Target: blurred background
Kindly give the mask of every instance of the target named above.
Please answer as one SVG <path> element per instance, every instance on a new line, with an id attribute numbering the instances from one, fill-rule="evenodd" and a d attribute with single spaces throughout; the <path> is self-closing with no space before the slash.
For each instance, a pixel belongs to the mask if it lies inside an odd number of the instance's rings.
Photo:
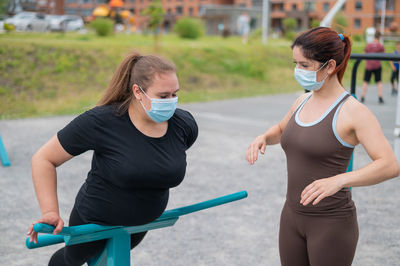
<path id="1" fill-rule="evenodd" d="M 326 17 L 331 17 L 328 25 L 340 32 L 351 35 L 353 42 L 353 53 L 362 52 L 376 30 L 383 31 L 383 40 L 387 52 L 394 52 L 396 40 L 400 40 L 399 28 L 400 18 L 400 0 L 306 0 L 232 0 L 167 0 L 159 1 L 137 0 L 32 0 L 0 0 L 0 119 L 23 117 L 80 113 L 96 104 L 122 58 L 131 50 L 136 50 L 144 54 L 154 53 L 161 54 L 177 63 L 181 88 L 180 101 L 186 103 L 269 94 L 293 92 L 300 89 L 293 77 L 293 65 L 290 45 L 297 34 L 307 29 L 321 25 Z M 389 83 L 391 69 L 388 61 L 383 63 L 383 83 Z M 245 37 L 240 29 L 239 20 L 244 14 L 247 18 L 243 20 L 248 24 L 249 32 Z M 350 71 L 346 72 L 344 86 L 350 87 Z M 364 71 L 358 71 L 359 85 Z"/>

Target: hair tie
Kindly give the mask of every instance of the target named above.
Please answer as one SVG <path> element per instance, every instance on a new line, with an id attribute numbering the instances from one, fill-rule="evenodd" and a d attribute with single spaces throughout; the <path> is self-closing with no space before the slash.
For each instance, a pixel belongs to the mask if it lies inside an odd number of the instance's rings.
<path id="1" fill-rule="evenodd" d="M 344 41 L 344 37 L 343 34 L 338 34 L 341 40 Z"/>

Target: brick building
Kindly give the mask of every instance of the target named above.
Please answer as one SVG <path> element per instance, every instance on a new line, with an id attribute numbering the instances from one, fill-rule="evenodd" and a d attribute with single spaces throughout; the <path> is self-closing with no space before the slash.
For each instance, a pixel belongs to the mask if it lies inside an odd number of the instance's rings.
<path id="1" fill-rule="evenodd" d="M 165 12 L 162 28 L 167 31 L 172 27 L 176 20 L 184 16 L 201 17 L 205 22 L 208 34 L 219 34 L 218 25 L 222 24 L 233 32 L 235 27 L 236 19 L 241 12 L 246 11 L 251 18 L 252 24 L 252 30 L 261 26 L 261 17 L 263 0 L 162 0 L 162 5 Z M 290 17 L 295 18 L 298 22 L 298 30 L 303 30 L 309 27 L 312 20 L 315 19 L 321 21 L 328 12 L 335 4 L 336 0 L 270 0 L 270 26 L 273 32 L 283 32 L 283 19 Z M 346 32 L 353 34 L 364 34 L 366 27 L 373 27 L 380 28 L 382 4 L 383 0 L 347 0 L 341 10 L 347 19 L 348 25 Z M 23 4 L 30 4 L 28 9 L 53 14 L 75 14 L 86 17 L 91 15 L 95 7 L 101 4 L 106 4 L 106 0 L 11 0 L 20 2 Z M 123 0 L 124 2 L 122 9 L 130 10 L 135 17 L 136 24 L 139 29 L 145 27 L 146 22 L 146 18 L 141 16 L 141 12 L 153 1 L 149 0 Z M 385 29 L 387 32 L 391 22 L 395 21 L 400 27 L 400 0 L 386 0 L 386 10 Z M 32 4 L 36 1 L 36 6 Z"/>
<path id="2" fill-rule="evenodd" d="M 294 17 L 298 22 L 298 29 L 304 29 L 309 27 L 312 19 L 315 19 L 321 21 L 336 2 L 336 0 L 283 0 L 271 0 L 271 11 L 270 15 L 271 19 L 271 28 L 275 31 L 283 31 L 282 20 L 287 17 Z M 341 10 L 347 19 L 348 25 L 346 32 L 353 34 L 363 34 L 368 26 L 380 29 L 382 0 L 347 0 Z M 400 27 L 400 0 L 386 0 L 385 30 L 387 31 L 391 22 L 396 21 Z"/>

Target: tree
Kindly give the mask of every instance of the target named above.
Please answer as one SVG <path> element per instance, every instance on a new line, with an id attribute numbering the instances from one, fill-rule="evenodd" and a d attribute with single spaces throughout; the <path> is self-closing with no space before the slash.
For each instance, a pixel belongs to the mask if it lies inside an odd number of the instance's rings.
<path id="1" fill-rule="evenodd" d="M 335 16 L 333 20 L 333 21 L 332 25 L 335 30 L 340 33 L 344 33 L 348 25 L 348 22 L 346 17 L 342 12 L 338 12 Z"/>
<path id="2" fill-rule="evenodd" d="M 284 33 L 285 37 L 290 40 L 294 40 L 294 39 L 296 35 L 295 31 L 294 31 L 297 26 L 297 20 L 293 18 L 285 18 L 283 21 Z"/>
<path id="3" fill-rule="evenodd" d="M 163 12 L 161 1 L 159 0 L 155 0 L 151 2 L 151 3 L 142 13 L 143 15 L 148 16 L 149 16 L 148 27 L 153 33 L 154 35 L 154 46 L 156 50 L 158 46 L 159 28 L 163 20 L 164 14 L 164 10 Z"/>
<path id="4" fill-rule="evenodd" d="M 310 23 L 310 27 L 313 28 L 319 27 L 320 25 L 320 21 L 316 19 L 312 19 Z"/>
<path id="5" fill-rule="evenodd" d="M 7 13 L 8 0 L 0 0 L 0 17 L 6 15 Z"/>
<path id="6" fill-rule="evenodd" d="M 284 30 L 287 31 L 294 31 L 294 30 L 297 26 L 297 20 L 294 18 L 285 18 L 283 21 Z"/>

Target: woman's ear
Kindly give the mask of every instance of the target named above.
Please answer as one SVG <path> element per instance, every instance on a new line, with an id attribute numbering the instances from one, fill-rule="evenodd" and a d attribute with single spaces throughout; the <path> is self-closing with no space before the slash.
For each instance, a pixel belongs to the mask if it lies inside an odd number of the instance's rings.
<path id="1" fill-rule="evenodd" d="M 137 84 L 133 84 L 132 89 L 133 94 L 136 99 L 138 100 L 142 100 L 142 93 L 138 85 Z"/>
<path id="2" fill-rule="evenodd" d="M 334 59 L 330 59 L 328 62 L 328 68 L 327 72 L 329 75 L 333 73 L 335 71 L 336 67 L 336 61 Z"/>

